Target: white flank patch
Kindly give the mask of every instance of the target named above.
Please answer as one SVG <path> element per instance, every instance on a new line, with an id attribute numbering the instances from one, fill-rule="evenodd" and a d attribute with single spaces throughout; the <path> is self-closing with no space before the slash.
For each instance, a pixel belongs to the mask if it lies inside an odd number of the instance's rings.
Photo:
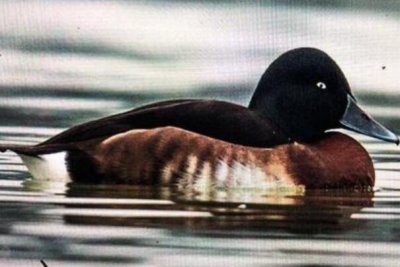
<path id="1" fill-rule="evenodd" d="M 195 177 L 195 188 L 199 190 L 210 189 L 212 185 L 212 176 L 211 178 L 212 173 L 211 164 L 208 162 L 204 162 L 200 174 Z"/>
<path id="2" fill-rule="evenodd" d="M 235 161 L 234 160 L 232 167 L 231 176 L 231 186 L 235 187 L 243 185 L 248 185 L 252 183 L 253 182 L 252 171 L 252 166 L 242 164 L 242 163 Z"/>
<path id="3" fill-rule="evenodd" d="M 170 184 L 173 173 L 173 167 L 171 163 L 169 163 L 163 168 L 161 178 L 161 184 L 164 185 L 168 185 Z"/>
<path id="4" fill-rule="evenodd" d="M 193 182 L 195 172 L 197 167 L 198 159 L 197 157 L 193 155 L 189 155 L 187 161 L 187 167 L 185 171 L 185 175 L 184 177 L 187 181 L 187 183 L 191 185 Z"/>
<path id="5" fill-rule="evenodd" d="M 265 186 L 265 184 L 270 184 L 270 182 L 267 182 L 271 180 L 271 176 L 270 178 L 268 174 L 266 174 L 261 168 L 254 166 L 256 167 L 252 168 L 252 172 L 253 182 L 254 180 L 256 184 L 263 186 Z M 254 182 L 252 184 L 254 187 Z M 247 187 L 247 184 L 246 185 Z M 250 187 L 250 184 L 249 185 Z"/>
<path id="6" fill-rule="evenodd" d="M 218 187 L 225 187 L 226 185 L 226 181 L 228 177 L 229 172 L 229 168 L 230 168 L 228 164 L 222 160 L 220 160 L 217 165 L 215 173 L 216 183 L 214 184 Z"/>
<path id="7" fill-rule="evenodd" d="M 257 188 L 270 188 L 278 186 L 277 182 L 264 171 L 260 168 L 253 164 L 244 164 L 235 160 L 230 167 L 224 160 L 220 160 L 217 166 L 215 175 L 217 187 L 228 187 L 233 188 L 237 187 L 250 188 L 256 187 Z"/>
<path id="8" fill-rule="evenodd" d="M 19 154 L 19 155 L 31 174 L 34 178 L 40 180 L 60 181 L 67 182 L 72 180 L 68 172 L 66 164 L 66 151 L 61 152 L 55 153 L 50 154 L 40 155 L 36 157 Z"/>

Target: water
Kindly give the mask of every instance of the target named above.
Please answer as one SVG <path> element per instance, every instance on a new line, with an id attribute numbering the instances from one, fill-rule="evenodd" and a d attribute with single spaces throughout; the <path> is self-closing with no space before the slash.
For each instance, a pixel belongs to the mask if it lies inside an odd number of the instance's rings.
<path id="1" fill-rule="evenodd" d="M 400 133 L 398 81 L 399 61 L 399 4 L 395 1 L 366 1 L 361 5 L 356 1 L 330 1 L 329 7 L 312 2 L 292 3 L 268 2 L 248 3 L 177 1 L 166 4 L 160 1 L 1 1 L 0 6 L 0 139 L 1 143 L 37 143 L 75 124 L 162 99 L 180 97 L 216 98 L 246 104 L 259 77 L 269 62 L 281 52 L 297 46 L 316 46 L 330 53 L 342 67 L 363 107 L 395 132 Z M 396 266 L 400 259 L 399 227 L 400 213 L 400 156 L 398 147 L 358 135 L 353 135 L 367 148 L 375 163 L 377 181 L 373 192 L 365 192 L 282 190 L 272 191 L 243 190 L 203 192 L 199 194 L 183 194 L 171 188 L 67 184 L 38 182 L 30 179 L 26 169 L 15 155 L 9 152 L 0 155 L 0 264 L 6 266 L 39 266 L 42 258 L 50 266 L 388 266 Z"/>

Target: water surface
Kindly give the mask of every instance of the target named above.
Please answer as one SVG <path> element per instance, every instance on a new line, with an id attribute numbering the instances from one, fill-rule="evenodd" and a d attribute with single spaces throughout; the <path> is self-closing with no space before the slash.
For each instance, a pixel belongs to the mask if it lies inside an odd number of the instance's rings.
<path id="1" fill-rule="evenodd" d="M 353 1 L 330 1 L 332 5 L 306 4 L 289 5 L 270 2 L 255 4 L 216 2 L 176 1 L 168 5 L 161 2 L 107 1 L 3 1 L 0 5 L 0 69 L 0 143 L 33 144 L 42 141 L 72 125 L 162 99 L 181 97 L 223 99 L 246 105 L 258 78 L 272 59 L 287 49 L 299 46 L 317 46 L 329 52 L 341 65 L 362 105 L 381 122 L 396 132 L 400 132 L 398 81 L 399 58 L 398 5 L 394 2 L 362 8 Z M 400 156 L 398 147 L 358 135 L 353 135 L 366 147 L 374 160 L 377 178 L 376 185 L 371 192 L 324 190 L 222 190 L 183 194 L 171 188 L 69 184 L 33 181 L 17 156 L 10 152 L 0 155 L 0 264 L 7 266 L 40 266 L 39 259 L 44 259 L 49 266 L 360 266 L 396 266 L 400 260 L 399 226 L 400 214 Z"/>

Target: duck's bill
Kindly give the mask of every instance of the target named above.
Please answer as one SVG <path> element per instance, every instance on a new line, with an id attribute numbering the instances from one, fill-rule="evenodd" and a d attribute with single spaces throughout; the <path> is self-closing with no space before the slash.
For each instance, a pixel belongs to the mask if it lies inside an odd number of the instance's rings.
<path id="1" fill-rule="evenodd" d="M 344 114 L 340 121 L 340 123 L 344 128 L 379 139 L 386 141 L 395 143 L 399 146 L 399 138 L 393 133 L 376 121 L 368 114 L 361 109 L 350 95 L 348 95 L 348 104 Z"/>

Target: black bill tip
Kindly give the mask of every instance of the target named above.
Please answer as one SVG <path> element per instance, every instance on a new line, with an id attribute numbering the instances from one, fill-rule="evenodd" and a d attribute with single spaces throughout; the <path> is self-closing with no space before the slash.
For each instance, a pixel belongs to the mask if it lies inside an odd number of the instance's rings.
<path id="1" fill-rule="evenodd" d="M 348 104 L 344 114 L 339 122 L 345 128 L 372 137 L 399 145 L 400 141 L 398 136 L 376 121 L 368 114 L 360 108 L 351 96 L 348 96 Z"/>

